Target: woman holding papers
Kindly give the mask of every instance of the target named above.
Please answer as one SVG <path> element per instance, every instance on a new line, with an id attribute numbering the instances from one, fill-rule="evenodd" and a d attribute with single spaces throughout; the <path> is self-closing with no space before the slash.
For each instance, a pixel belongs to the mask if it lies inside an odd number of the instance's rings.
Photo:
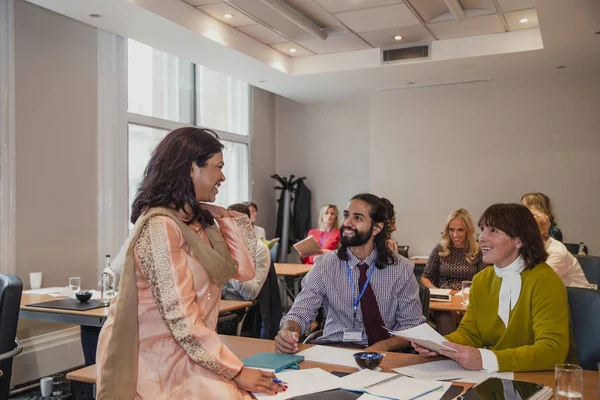
<path id="1" fill-rule="evenodd" d="M 526 207 L 516 204 L 496 204 L 489 207 L 478 221 L 482 233 L 479 239 L 485 263 L 495 264 L 493 268 L 486 269 L 474 277 L 466 313 L 457 330 L 445 338 L 451 343 L 443 343 L 457 351 L 455 352 L 441 350 L 441 354 L 456 361 L 465 368 L 475 370 L 483 369 L 488 372 L 505 371 L 530 371 L 553 370 L 556 364 L 576 361 L 574 344 L 570 334 L 571 327 L 569 309 L 565 287 L 559 276 L 545 262 L 547 254 L 532 213 Z M 415 349 L 423 356 L 432 356 L 438 354 L 414 344 Z"/>
<path id="2" fill-rule="evenodd" d="M 224 181 L 222 145 L 214 132 L 196 128 L 180 128 L 168 134 L 156 147 L 144 172 L 144 177 L 132 206 L 132 221 L 135 225 L 122 269 L 119 294 L 113 299 L 108 317 L 100 334 L 97 353 L 97 387 L 99 400 L 192 399 L 250 399 L 248 391 L 273 394 L 284 389 L 273 382 L 274 374 L 244 367 L 241 361 L 223 344 L 215 331 L 219 310 L 221 286 L 230 279 L 247 280 L 255 275 L 253 259 L 256 246 L 256 240 L 248 217 L 204 202 L 214 202 L 220 185 Z"/>
<path id="3" fill-rule="evenodd" d="M 326 204 L 321 209 L 319 215 L 319 228 L 309 230 L 307 237 L 312 236 L 319 244 L 322 250 L 319 254 L 307 255 L 300 254 L 302 263 L 307 264 L 314 264 L 314 259 L 320 255 L 338 248 L 340 243 L 340 232 L 338 228 L 338 210 L 336 206 L 331 204 Z"/>

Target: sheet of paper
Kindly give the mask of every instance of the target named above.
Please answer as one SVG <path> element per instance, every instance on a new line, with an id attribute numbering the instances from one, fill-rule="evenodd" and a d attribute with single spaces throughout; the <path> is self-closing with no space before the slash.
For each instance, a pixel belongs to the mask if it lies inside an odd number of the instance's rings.
<path id="1" fill-rule="evenodd" d="M 362 395 L 356 400 L 381 400 L 381 397 L 376 396 L 366 393 Z"/>
<path id="2" fill-rule="evenodd" d="M 354 391 L 361 391 L 365 387 L 384 380 L 396 375 L 398 375 L 394 373 L 390 373 L 378 372 L 366 369 L 364 369 L 359 371 L 341 378 L 340 388 L 347 390 Z"/>
<path id="3" fill-rule="evenodd" d="M 75 292 L 67 286 L 68 287 L 64 287 L 57 293 L 53 293 L 49 294 L 50 296 L 55 297 L 70 297 L 74 298 L 74 296 Z"/>
<path id="4" fill-rule="evenodd" d="M 417 379 L 406 377 L 402 377 L 380 385 L 374 385 L 371 387 L 365 388 L 365 392 L 371 394 L 382 397 L 393 398 L 404 400 L 412 399 L 417 397 L 421 400 L 439 400 L 453 383 Z"/>
<path id="5" fill-rule="evenodd" d="M 412 259 L 419 260 L 427 260 L 429 259 L 429 255 L 418 255 L 416 256 L 409 257 Z"/>
<path id="6" fill-rule="evenodd" d="M 399 373 L 415 378 L 427 380 L 453 380 L 463 382 L 478 383 L 492 377 L 496 377 L 504 379 L 514 379 L 514 373 L 510 372 L 502 373 L 488 373 L 484 371 L 475 371 L 465 369 L 453 360 L 444 360 L 433 362 L 397 368 L 392 369 Z"/>
<path id="7" fill-rule="evenodd" d="M 418 344 L 423 347 L 438 352 L 443 349 L 446 350 L 456 352 L 455 350 L 442 344 L 442 343 L 448 341 L 431 327 L 426 323 L 421 324 L 421 325 L 401 331 L 396 331 L 388 330 L 392 334 L 398 336 Z"/>
<path id="8" fill-rule="evenodd" d="M 23 291 L 23 293 L 32 294 L 41 294 L 39 295 L 47 294 L 58 293 L 64 288 L 60 287 L 47 287 L 49 288 L 34 289 Z"/>
<path id="9" fill-rule="evenodd" d="M 444 289 L 434 288 L 430 288 L 430 294 L 445 295 L 450 295 L 451 293 L 451 289 Z"/>
<path id="10" fill-rule="evenodd" d="M 276 374 L 277 378 L 287 383 L 288 388 L 285 392 L 281 392 L 276 395 L 269 395 L 253 393 L 257 398 L 265 398 L 276 400 L 283 400 L 307 394 L 316 393 L 329 390 L 338 389 L 340 385 L 340 378 L 319 368 L 312 369 L 290 370 L 283 371 Z"/>
<path id="11" fill-rule="evenodd" d="M 297 354 L 305 357 L 305 360 L 351 367 L 359 369 L 354 359 L 353 354 L 362 350 L 349 350 L 326 346 L 316 345 Z"/>

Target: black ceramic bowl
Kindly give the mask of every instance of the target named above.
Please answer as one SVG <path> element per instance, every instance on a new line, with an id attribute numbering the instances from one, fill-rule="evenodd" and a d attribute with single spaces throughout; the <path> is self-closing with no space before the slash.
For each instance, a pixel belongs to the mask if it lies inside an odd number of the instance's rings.
<path id="1" fill-rule="evenodd" d="M 358 352 L 353 355 L 356 362 L 359 367 L 364 369 L 364 368 L 373 370 L 377 368 L 380 364 L 382 360 L 384 355 L 380 353 L 374 352 Z"/>
<path id="2" fill-rule="evenodd" d="M 92 295 L 92 293 L 87 291 L 79 291 L 81 292 L 77 292 L 75 295 L 78 300 L 82 302 L 86 302 L 91 299 Z"/>

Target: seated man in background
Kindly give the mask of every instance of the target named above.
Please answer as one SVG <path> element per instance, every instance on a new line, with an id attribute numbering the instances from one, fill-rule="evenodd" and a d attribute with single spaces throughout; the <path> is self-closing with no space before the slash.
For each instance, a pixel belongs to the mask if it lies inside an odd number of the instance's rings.
<path id="1" fill-rule="evenodd" d="M 267 278 L 270 267 L 271 261 L 269 250 L 260 238 L 257 238 L 256 258 L 255 263 L 256 269 L 256 273 L 253 279 L 246 281 L 240 281 L 233 279 L 228 282 L 223 288 L 222 293 L 222 298 L 228 300 L 238 300 L 255 301 Z M 249 207 L 240 203 L 228 206 L 228 210 L 243 213 L 250 217 L 250 212 Z"/>
<path id="2" fill-rule="evenodd" d="M 589 283 L 577 259 L 571 254 L 563 243 L 549 236 L 550 222 L 549 217 L 541 211 L 530 209 L 535 219 L 540 231 L 548 257 L 546 262 L 560 277 L 566 286 L 589 288 Z"/>
<path id="3" fill-rule="evenodd" d="M 317 258 L 313 267 L 302 282 L 302 289 L 289 312 L 281 321 L 281 329 L 275 339 L 276 351 L 282 353 L 297 353 L 300 336 L 307 331 L 311 322 L 315 319 L 318 309 L 323 305 L 327 315 L 323 336 L 311 343 L 357 348 L 369 346 L 368 351 L 391 351 L 410 345 L 406 340 L 389 334 L 385 327 L 395 330 L 407 329 L 425 323 L 419 296 L 419 288 L 413 273 L 414 264 L 404 258 L 393 254 L 387 246 L 386 241 L 389 221 L 393 217 L 387 204 L 387 200 L 371 194 L 359 194 L 352 198 L 343 214 L 341 229 L 341 247 L 336 251 L 329 252 Z"/>

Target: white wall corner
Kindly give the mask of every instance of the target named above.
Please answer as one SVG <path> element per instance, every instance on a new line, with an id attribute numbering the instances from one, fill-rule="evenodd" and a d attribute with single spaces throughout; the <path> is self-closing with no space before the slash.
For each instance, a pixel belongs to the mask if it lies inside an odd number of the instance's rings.
<path id="1" fill-rule="evenodd" d="M 34 381 L 42 377 L 47 376 L 83 365 L 84 361 L 80 338 L 80 327 L 69 328 L 45 334 L 39 335 L 21 340 L 23 347 L 23 352 L 14 359 L 11 381 L 11 386 L 17 385 L 28 382 Z"/>
<path id="2" fill-rule="evenodd" d="M 99 279 L 103 266 L 104 255 L 109 254 L 114 257 L 127 236 L 128 228 L 128 172 L 127 103 L 127 55 L 126 42 L 124 38 L 102 30 L 97 30 L 97 37 L 98 133 L 98 255 L 97 266 Z"/>
<path id="3" fill-rule="evenodd" d="M 15 64 L 14 37 L 14 0 L 0 0 L 0 273 L 15 274 L 15 217 L 16 213 L 15 192 L 15 166 L 16 162 L 15 149 Z"/>

